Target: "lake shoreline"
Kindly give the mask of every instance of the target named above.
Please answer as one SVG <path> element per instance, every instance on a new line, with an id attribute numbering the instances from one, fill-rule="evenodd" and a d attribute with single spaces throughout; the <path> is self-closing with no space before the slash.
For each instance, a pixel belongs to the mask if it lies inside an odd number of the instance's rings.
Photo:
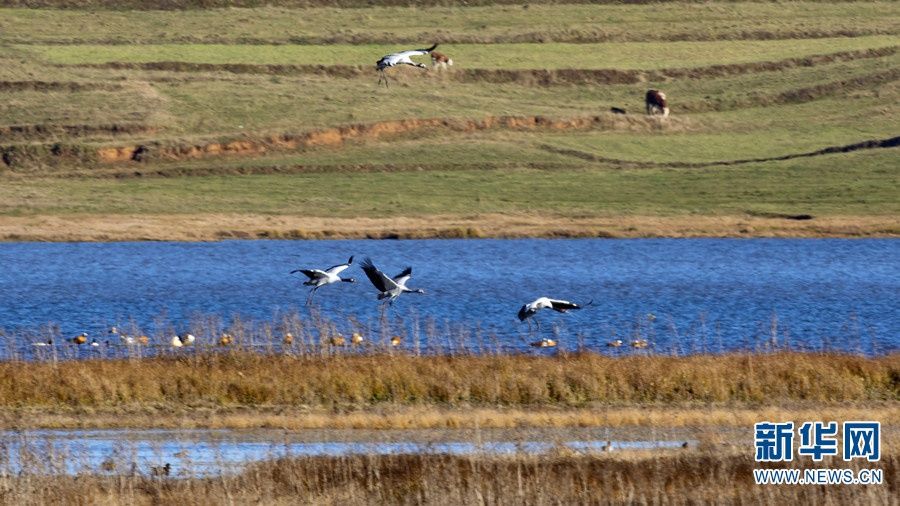
<path id="1" fill-rule="evenodd" d="M 512 214 L 404 216 L 375 218 L 361 217 L 344 217 L 332 218 L 283 215 L 209 214 L 136 215 L 49 215 L 0 217 L 0 242 L 80 242 L 169 241 L 202 242 L 232 239 L 275 239 L 298 240 L 349 239 L 532 238 L 900 238 L 900 220 L 895 216 L 812 216 L 800 213 L 755 213 L 740 215 L 635 216 L 631 215 L 587 216 L 568 216 Z"/>

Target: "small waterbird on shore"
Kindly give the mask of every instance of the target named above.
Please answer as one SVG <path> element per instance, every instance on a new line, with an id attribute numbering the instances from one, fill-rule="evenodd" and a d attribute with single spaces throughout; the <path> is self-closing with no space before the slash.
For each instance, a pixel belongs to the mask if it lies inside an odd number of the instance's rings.
<path id="1" fill-rule="evenodd" d="M 563 300 L 552 299 L 545 297 L 540 297 L 532 302 L 524 305 L 520 309 L 517 314 L 518 319 L 524 322 L 536 314 L 539 310 L 548 308 L 561 313 L 565 313 L 571 310 L 579 310 L 592 304 L 593 300 L 582 306 L 572 302 Z M 529 326 L 532 324 L 529 319 Z"/>
<path id="2" fill-rule="evenodd" d="M 620 347 L 623 345 L 623 341 L 620 339 L 617 339 L 607 342 L 606 346 L 609 347 Z"/>
<path id="3" fill-rule="evenodd" d="M 70 342 L 77 345 L 81 345 L 86 343 L 88 338 L 88 332 L 84 332 L 70 339 Z"/>
<path id="4" fill-rule="evenodd" d="M 45 347 L 54 345 L 52 339 L 47 339 L 47 341 L 43 342 L 38 342 L 32 343 L 32 346 L 39 347 Z"/>
<path id="5" fill-rule="evenodd" d="M 283 342 L 285 345 L 289 345 L 293 344 L 294 340 L 294 337 L 292 333 L 289 332 L 283 335 Z"/>
<path id="6" fill-rule="evenodd" d="M 226 333 L 222 334 L 218 342 L 219 346 L 228 346 L 232 344 L 233 342 L 233 338 L 230 334 Z"/>
<path id="7" fill-rule="evenodd" d="M 109 329 L 108 334 L 109 336 L 118 338 L 120 342 L 126 345 L 133 345 L 138 343 L 135 337 L 120 332 L 117 327 L 114 326 Z"/>
<path id="8" fill-rule="evenodd" d="M 553 339 L 547 338 L 542 338 L 541 340 L 530 343 L 530 346 L 538 348 L 542 348 L 555 347 L 557 346 L 557 341 Z"/>
<path id="9" fill-rule="evenodd" d="M 386 304 L 392 304 L 394 300 L 404 293 L 414 293 L 425 294 L 424 290 L 420 289 L 410 289 L 406 285 L 412 274 L 412 268 L 408 267 L 396 276 L 392 278 L 388 276 L 374 266 L 370 258 L 366 258 L 361 264 L 363 270 L 375 288 L 379 291 L 378 300 L 386 300 Z"/>
<path id="10" fill-rule="evenodd" d="M 357 332 L 354 332 L 351 337 L 351 344 L 355 345 L 362 344 L 364 341 L 363 335 Z"/>
<path id="11" fill-rule="evenodd" d="M 333 346 L 345 346 L 346 344 L 346 339 L 341 335 L 335 335 L 330 338 L 329 343 Z"/>
<path id="12" fill-rule="evenodd" d="M 380 75 L 378 84 L 384 83 L 388 88 L 388 79 L 385 73 L 385 69 L 398 65 L 408 65 L 421 68 L 427 68 L 425 64 L 415 62 L 411 60 L 412 56 L 426 55 L 430 53 L 436 48 L 438 44 L 434 44 L 429 48 L 403 51 L 390 54 L 384 56 L 376 62 L 376 70 Z"/>
<path id="13" fill-rule="evenodd" d="M 193 345 L 195 341 L 195 336 L 189 333 L 184 333 L 186 334 L 172 336 L 171 343 L 172 347 L 180 348 L 180 347 Z"/>
<path id="14" fill-rule="evenodd" d="M 636 339 L 631 341 L 630 345 L 634 348 L 639 349 L 643 349 L 648 347 L 649 346 L 649 342 L 647 340 L 643 339 Z"/>
<path id="15" fill-rule="evenodd" d="M 162 477 L 169 476 L 171 471 L 171 466 L 168 462 L 161 466 L 155 466 L 151 467 L 151 476 L 156 477 Z"/>
<path id="16" fill-rule="evenodd" d="M 316 291 L 323 286 L 335 283 L 344 282 L 355 283 L 355 278 L 343 278 L 338 275 L 351 266 L 353 262 L 353 257 L 352 255 L 346 263 L 335 265 L 324 270 L 318 269 L 298 269 L 291 271 L 291 274 L 300 272 L 310 278 L 302 284 L 306 286 L 312 286 L 307 299 L 306 304 L 310 304 Z"/>
<path id="17" fill-rule="evenodd" d="M 402 338 L 399 336 L 395 336 L 391 337 L 390 342 L 391 346 L 399 346 L 402 342 Z"/>

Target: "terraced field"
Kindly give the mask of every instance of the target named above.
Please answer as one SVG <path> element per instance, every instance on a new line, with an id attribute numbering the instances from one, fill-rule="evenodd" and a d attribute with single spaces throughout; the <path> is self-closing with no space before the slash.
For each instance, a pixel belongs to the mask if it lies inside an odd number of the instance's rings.
<path id="1" fill-rule="evenodd" d="M 0 9 L 0 237 L 8 239 L 205 239 L 285 235 L 297 228 L 334 237 L 427 236 L 446 228 L 474 230 L 478 235 L 669 236 L 895 236 L 900 234 L 897 199 L 900 55 L 900 7 L 891 2 L 667 3 L 648 5 L 484 5 L 475 7 L 249 8 L 162 10 Z M 392 87 L 377 87 L 373 64 L 383 53 L 435 43 L 457 63 L 447 71 L 391 68 Z M 673 113 L 667 120 L 643 114 L 643 94 L 648 87 L 665 90 Z M 507 224 L 530 219 L 529 227 L 509 228 Z"/>

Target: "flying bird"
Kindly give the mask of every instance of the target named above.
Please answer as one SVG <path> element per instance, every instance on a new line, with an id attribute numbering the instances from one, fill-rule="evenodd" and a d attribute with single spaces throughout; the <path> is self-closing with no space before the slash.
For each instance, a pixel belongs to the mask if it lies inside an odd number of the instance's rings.
<path id="1" fill-rule="evenodd" d="M 420 289 L 410 289 L 406 285 L 412 274 L 412 268 L 408 267 L 396 276 L 392 278 L 388 276 L 374 266 L 370 258 L 366 258 L 361 264 L 363 270 L 368 278 L 379 292 L 378 300 L 382 300 L 387 299 L 386 303 L 390 304 L 403 293 L 414 293 L 425 294 L 424 290 Z"/>
<path id="2" fill-rule="evenodd" d="M 427 68 L 425 64 L 415 62 L 411 60 L 412 56 L 426 55 L 432 52 L 437 47 L 436 43 L 429 48 L 425 49 L 407 50 L 386 55 L 376 62 L 376 70 L 380 75 L 378 84 L 384 83 L 387 88 L 388 80 L 384 69 L 398 65 L 408 65 L 423 68 Z"/>
<path id="3" fill-rule="evenodd" d="M 517 316 L 520 321 L 525 321 L 535 315 L 539 310 L 548 308 L 561 313 L 565 313 L 571 310 L 577 310 L 592 304 L 592 300 L 583 306 L 568 301 L 552 299 L 545 297 L 541 297 L 532 302 L 524 305 L 518 311 Z M 529 319 L 529 326 L 531 325 Z"/>
<path id="4" fill-rule="evenodd" d="M 350 267 L 353 261 L 352 255 L 346 263 L 333 266 L 325 270 L 317 269 L 298 269 L 290 272 L 291 274 L 299 272 L 310 278 L 302 284 L 306 286 L 312 286 L 306 302 L 308 306 L 312 301 L 315 291 L 321 287 L 330 284 L 341 282 L 355 283 L 355 278 L 343 278 L 338 275 Z"/>

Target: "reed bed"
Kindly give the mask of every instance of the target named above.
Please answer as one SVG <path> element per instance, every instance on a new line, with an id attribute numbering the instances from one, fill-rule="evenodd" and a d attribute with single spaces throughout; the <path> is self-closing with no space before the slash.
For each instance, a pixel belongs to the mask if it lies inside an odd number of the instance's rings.
<path id="1" fill-rule="evenodd" d="M 591 352 L 570 353 L 418 355 L 411 351 L 376 348 L 368 351 L 332 347 L 319 354 L 264 353 L 236 350 L 214 353 L 172 354 L 147 358 L 45 362 L 0 362 L 0 408 L 95 408 L 112 409 L 151 405 L 172 407 L 287 406 L 336 410 L 383 406 L 424 406 L 461 407 L 494 406 L 527 407 L 548 406 L 572 408 L 606 405 L 778 405 L 802 403 L 895 403 L 900 397 L 900 353 L 870 358 L 848 354 L 779 352 L 767 354 L 737 353 L 681 356 L 653 355 L 607 356 Z"/>
<path id="2" fill-rule="evenodd" d="M 804 461 L 788 464 L 797 468 L 828 467 L 852 468 L 876 467 L 884 471 L 884 485 L 859 486 L 758 486 L 753 483 L 752 468 L 761 466 L 753 462 L 751 452 L 738 453 L 694 450 L 625 454 L 575 454 L 563 451 L 539 455 L 461 455 L 423 454 L 378 456 L 370 455 L 301 458 L 286 457 L 250 465 L 239 474 L 200 478 L 162 477 L 145 474 L 65 476 L 27 473 L 0 476 L 0 502 L 7 504 L 234 504 L 561 504 L 635 503 L 895 504 L 900 473 L 896 455 L 888 455 L 875 465 L 826 461 L 816 464 Z"/>

